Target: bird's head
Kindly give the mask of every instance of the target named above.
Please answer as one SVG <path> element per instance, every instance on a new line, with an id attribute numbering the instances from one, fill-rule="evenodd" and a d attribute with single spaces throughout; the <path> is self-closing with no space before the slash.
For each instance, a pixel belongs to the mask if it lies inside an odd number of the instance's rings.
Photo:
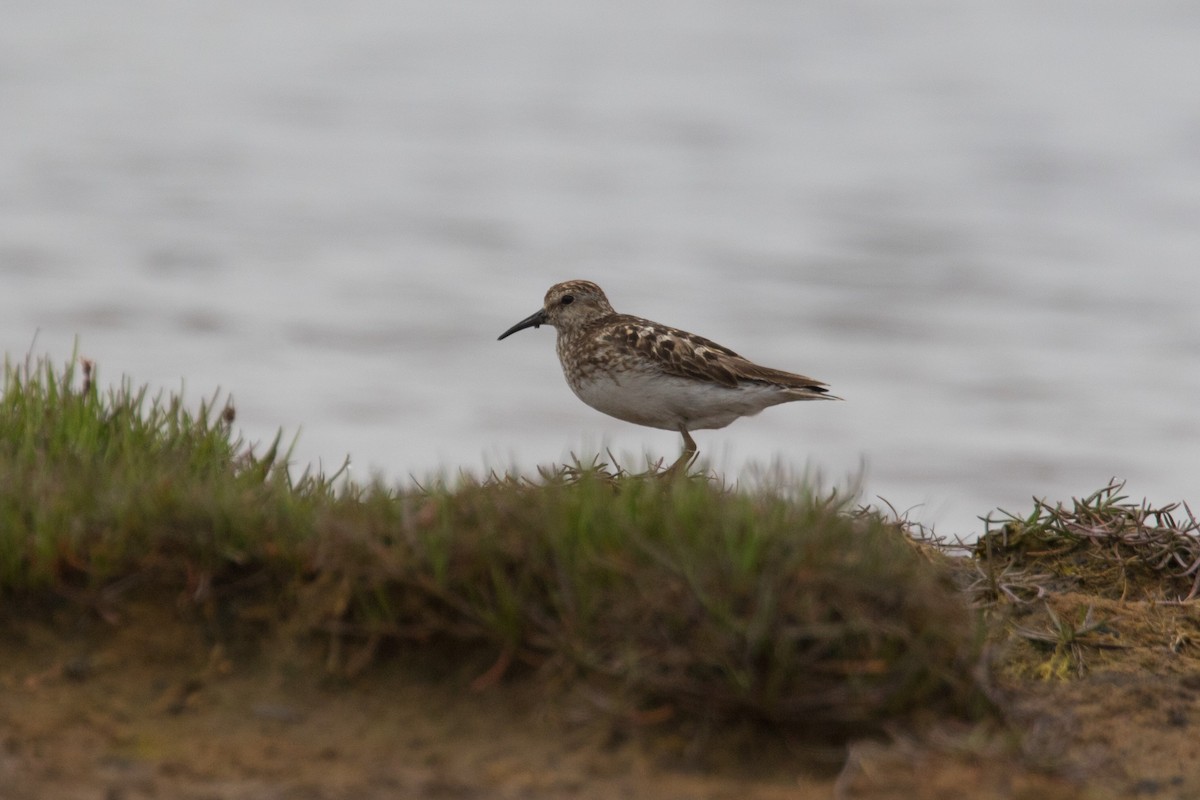
<path id="1" fill-rule="evenodd" d="M 547 291 L 542 309 L 514 325 L 500 336 L 501 340 L 518 331 L 531 327 L 536 328 L 544 324 L 549 325 L 560 331 L 576 328 L 593 320 L 613 314 L 613 309 L 600 287 L 592 282 L 584 280 L 573 280 L 554 285 Z"/>

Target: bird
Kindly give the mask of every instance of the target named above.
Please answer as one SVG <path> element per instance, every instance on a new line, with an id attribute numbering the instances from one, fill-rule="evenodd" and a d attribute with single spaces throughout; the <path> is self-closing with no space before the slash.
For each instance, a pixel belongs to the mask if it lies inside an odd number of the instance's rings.
<path id="1" fill-rule="evenodd" d="M 684 448 L 667 473 L 686 468 L 699 454 L 691 431 L 723 428 L 739 418 L 756 415 L 769 406 L 796 401 L 843 399 L 829 393 L 827 384 L 806 376 L 761 366 L 704 337 L 632 315 L 617 313 L 598 284 L 587 280 L 571 280 L 550 286 L 541 308 L 499 335 L 498 342 L 524 329 L 549 325 L 557 330 L 556 350 L 568 385 L 582 401 L 596 410 L 627 422 L 681 433 Z"/>

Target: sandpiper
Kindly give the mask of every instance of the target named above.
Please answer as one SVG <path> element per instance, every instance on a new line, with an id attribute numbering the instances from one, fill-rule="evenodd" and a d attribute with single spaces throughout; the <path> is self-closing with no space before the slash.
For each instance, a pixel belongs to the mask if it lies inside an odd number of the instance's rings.
<path id="1" fill-rule="evenodd" d="M 772 405 L 801 400 L 840 400 L 829 393 L 826 384 L 808 377 L 757 365 L 727 348 L 694 334 L 630 315 L 616 313 L 600 287 L 591 281 L 573 280 L 554 285 L 547 291 L 542 308 L 499 335 L 499 341 L 525 328 L 549 325 L 557 330 L 557 351 L 567 382 L 576 395 L 588 405 L 618 419 L 650 427 L 677 431 L 683 436 L 683 451 L 669 471 L 689 464 L 698 452 L 690 430 L 723 428 L 740 417 L 754 415 Z"/>

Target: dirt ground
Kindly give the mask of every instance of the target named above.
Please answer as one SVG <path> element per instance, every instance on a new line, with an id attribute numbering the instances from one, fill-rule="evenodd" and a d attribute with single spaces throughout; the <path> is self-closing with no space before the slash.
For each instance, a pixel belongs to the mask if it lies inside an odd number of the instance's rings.
<path id="1" fill-rule="evenodd" d="M 327 798 L 504 798 L 804 800 L 808 798 L 1020 798 L 1028 800 L 1083 798 L 1197 798 L 1200 790 L 1200 625 L 1192 608 L 1059 597 L 1051 601 L 1062 616 L 1079 615 L 1089 606 L 1111 622 L 1070 649 L 1016 636 L 997 658 L 999 692 L 1019 739 L 989 727 L 935 723 L 918 735 L 897 731 L 887 742 L 862 742 L 832 751 L 724 732 L 703 736 L 686 735 L 651 712 L 635 720 L 606 707 L 604 696 L 577 688 L 547 687 L 534 676 L 515 677 L 476 691 L 469 687 L 490 666 L 477 655 L 433 663 L 424 653 L 388 653 L 348 682 L 325 679 L 322 648 L 280 636 L 277 643 L 232 653 L 168 606 L 145 604 L 123 607 L 106 621 L 80 610 L 36 622 L 7 608 L 0 634 L 0 799 L 141 800 L 146 797 L 191 800 L 323 800 Z M 1047 612 L 1033 608 L 1012 622 L 1032 631 L 1047 627 Z"/>

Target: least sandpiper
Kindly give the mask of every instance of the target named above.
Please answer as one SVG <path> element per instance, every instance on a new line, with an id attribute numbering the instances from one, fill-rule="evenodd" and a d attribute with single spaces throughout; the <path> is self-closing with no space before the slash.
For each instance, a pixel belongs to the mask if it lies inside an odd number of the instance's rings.
<path id="1" fill-rule="evenodd" d="M 526 328 L 548 324 L 557 330 L 557 352 L 567 381 L 574 393 L 589 406 L 619 419 L 650 427 L 677 431 L 683 436 L 683 452 L 670 471 L 689 464 L 698 452 L 690 430 L 723 428 L 740 417 L 755 415 L 767 407 L 793 401 L 842 399 L 829 394 L 825 383 L 804 376 L 757 365 L 729 349 L 697 335 L 630 315 L 616 313 L 599 286 L 589 281 L 575 280 L 553 285 L 546 294 L 543 308 L 503 332 L 499 340 Z"/>

